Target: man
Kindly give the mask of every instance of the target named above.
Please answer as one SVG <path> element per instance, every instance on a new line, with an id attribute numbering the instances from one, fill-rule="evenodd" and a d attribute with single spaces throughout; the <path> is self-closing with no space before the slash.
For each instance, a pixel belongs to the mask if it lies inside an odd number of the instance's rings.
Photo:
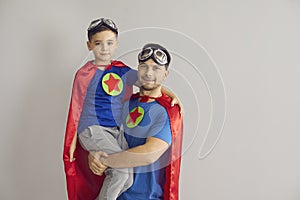
<path id="1" fill-rule="evenodd" d="M 161 92 L 162 83 L 167 77 L 169 73 L 168 69 L 171 58 L 169 52 L 163 47 L 157 44 L 146 44 L 143 48 L 138 57 L 139 62 L 138 71 L 138 79 L 141 84 L 140 93 L 133 95 L 129 102 L 125 103 L 123 108 L 122 121 L 124 129 L 124 134 L 129 146 L 128 150 L 108 155 L 103 152 L 95 152 L 89 154 L 89 164 L 91 171 L 100 176 L 107 166 L 113 168 L 127 168 L 134 167 L 134 182 L 132 186 L 118 197 L 118 200 L 124 200 L 167 199 L 178 200 L 178 189 L 182 140 L 182 119 L 180 115 L 178 106 L 170 107 L 170 98 Z"/>

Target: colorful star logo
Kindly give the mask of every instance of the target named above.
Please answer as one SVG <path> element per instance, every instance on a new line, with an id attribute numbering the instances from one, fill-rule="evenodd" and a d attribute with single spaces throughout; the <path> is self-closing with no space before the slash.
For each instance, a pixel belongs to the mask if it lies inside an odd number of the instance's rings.
<path id="1" fill-rule="evenodd" d="M 144 116 L 144 109 L 142 107 L 138 106 L 136 107 L 130 111 L 131 112 L 127 115 L 126 120 L 126 124 L 128 128 L 133 128 L 137 126 L 142 120 Z"/>
<path id="2" fill-rule="evenodd" d="M 102 86 L 105 92 L 110 95 L 113 96 L 119 95 L 122 92 L 123 88 L 123 82 L 119 75 L 118 75 L 114 73 L 108 73 L 104 75 L 102 79 Z"/>

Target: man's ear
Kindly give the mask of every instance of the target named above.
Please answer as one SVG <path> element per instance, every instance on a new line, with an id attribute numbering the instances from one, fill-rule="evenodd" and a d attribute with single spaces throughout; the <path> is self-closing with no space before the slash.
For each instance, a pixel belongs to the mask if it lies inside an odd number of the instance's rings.
<path id="1" fill-rule="evenodd" d="M 91 46 L 91 42 L 89 41 L 87 41 L 87 47 L 90 52 L 92 50 Z"/>
<path id="2" fill-rule="evenodd" d="M 169 73 L 169 70 L 166 70 L 164 80 L 168 77 Z"/>

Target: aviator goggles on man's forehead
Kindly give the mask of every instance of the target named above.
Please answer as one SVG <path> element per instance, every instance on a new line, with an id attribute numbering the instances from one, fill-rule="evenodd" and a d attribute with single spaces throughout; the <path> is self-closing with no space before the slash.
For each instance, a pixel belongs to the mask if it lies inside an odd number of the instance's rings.
<path id="1" fill-rule="evenodd" d="M 149 47 L 144 49 L 139 53 L 138 57 L 139 61 L 143 62 L 151 58 L 158 64 L 163 65 L 167 64 L 168 62 L 167 55 L 163 50 L 159 49 L 155 49 L 151 47 Z"/>
<path id="2" fill-rule="evenodd" d="M 114 22 L 112 20 L 103 18 L 101 18 L 96 20 L 95 20 L 91 22 L 90 26 L 88 27 L 88 31 L 90 31 L 99 26 L 104 25 L 111 29 L 112 30 L 116 32 L 118 32 L 118 29 Z"/>

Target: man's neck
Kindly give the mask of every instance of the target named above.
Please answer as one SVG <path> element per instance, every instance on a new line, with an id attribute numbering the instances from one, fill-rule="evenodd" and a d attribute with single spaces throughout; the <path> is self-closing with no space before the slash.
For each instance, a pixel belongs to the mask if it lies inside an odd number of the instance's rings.
<path id="1" fill-rule="evenodd" d="M 158 87 L 152 90 L 146 90 L 142 88 L 140 88 L 140 95 L 143 96 L 147 95 L 147 96 L 156 98 L 161 96 L 162 94 L 161 90 L 161 86 Z"/>

